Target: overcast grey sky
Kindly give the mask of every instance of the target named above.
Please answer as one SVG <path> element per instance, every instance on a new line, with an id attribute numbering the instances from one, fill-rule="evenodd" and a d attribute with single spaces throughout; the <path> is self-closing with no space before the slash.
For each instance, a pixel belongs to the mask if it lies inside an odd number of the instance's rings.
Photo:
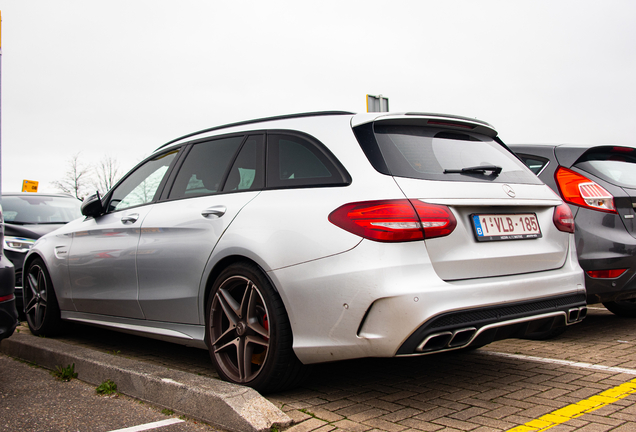
<path id="1" fill-rule="evenodd" d="M 634 144 L 632 128 L 636 114 L 636 1 L 541 1 L 425 1 L 308 1 L 98 0 L 0 0 L 2 23 L 2 190 L 19 191 L 23 179 L 40 181 L 40 191 L 55 191 L 50 183 L 63 177 L 69 158 L 79 152 L 84 163 L 94 163 L 107 154 L 119 159 L 123 173 L 160 145 L 177 136 L 216 125 L 258 117 L 319 110 L 366 111 L 365 94 L 382 94 L 389 97 L 391 111 L 441 112 L 479 118 L 494 125 L 505 142 L 553 142 Z"/>

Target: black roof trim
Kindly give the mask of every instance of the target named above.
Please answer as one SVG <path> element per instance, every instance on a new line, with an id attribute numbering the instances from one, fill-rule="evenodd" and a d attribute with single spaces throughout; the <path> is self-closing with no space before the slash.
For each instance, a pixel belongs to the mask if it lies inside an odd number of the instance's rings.
<path id="1" fill-rule="evenodd" d="M 184 139 L 195 136 L 199 134 L 210 132 L 222 129 L 267 121 L 290 119 L 297 118 L 336 115 L 352 115 L 356 113 L 342 111 L 322 111 L 318 112 L 313 112 L 292 114 L 268 117 L 231 123 L 206 129 L 191 133 L 172 140 L 164 144 L 155 150 L 156 151 L 169 145 Z"/>

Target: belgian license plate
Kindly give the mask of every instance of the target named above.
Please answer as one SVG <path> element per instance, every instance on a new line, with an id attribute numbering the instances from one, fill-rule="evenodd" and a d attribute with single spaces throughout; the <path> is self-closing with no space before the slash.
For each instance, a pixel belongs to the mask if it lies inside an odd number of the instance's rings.
<path id="1" fill-rule="evenodd" d="M 525 213 L 523 214 L 475 214 L 471 215 L 474 230 L 477 241 L 513 240 L 530 239 L 538 238 L 542 237 L 540 227 L 535 213 Z"/>

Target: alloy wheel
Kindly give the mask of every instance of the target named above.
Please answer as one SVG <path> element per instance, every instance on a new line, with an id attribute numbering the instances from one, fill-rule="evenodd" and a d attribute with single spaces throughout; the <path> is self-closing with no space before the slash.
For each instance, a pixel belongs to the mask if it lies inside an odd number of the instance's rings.
<path id="1" fill-rule="evenodd" d="M 268 310 L 259 287 L 247 277 L 238 275 L 230 277 L 223 282 L 215 292 L 210 312 L 211 316 L 210 325 L 210 340 L 213 347 L 212 351 L 218 364 L 233 382 L 246 383 L 255 379 L 261 371 L 268 358 L 270 343 L 270 329 L 268 319 Z"/>
<path id="2" fill-rule="evenodd" d="M 48 302 L 47 278 L 41 266 L 36 264 L 30 267 L 26 278 L 27 286 L 25 290 L 26 310 L 27 319 L 33 328 L 38 329 L 42 327 L 45 318 Z"/>

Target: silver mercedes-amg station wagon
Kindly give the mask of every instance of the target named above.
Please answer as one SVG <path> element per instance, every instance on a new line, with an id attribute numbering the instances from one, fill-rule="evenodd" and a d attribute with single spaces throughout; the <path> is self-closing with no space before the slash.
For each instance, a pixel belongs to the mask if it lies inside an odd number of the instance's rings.
<path id="1" fill-rule="evenodd" d="M 208 349 L 217 371 L 224 379 L 270 393 L 299 384 L 311 363 L 366 357 L 412 356 L 482 346 L 495 340 L 539 334 L 581 321 L 586 314 L 584 280 L 574 246 L 574 223 L 569 207 L 508 150 L 490 124 L 475 119 L 437 114 L 320 112 L 246 121 L 196 132 L 167 143 L 131 171 L 106 196 L 95 195 L 84 200 L 81 218 L 38 240 L 25 259 L 25 310 L 32 333 L 53 336 L 68 321 L 90 324 Z"/>

